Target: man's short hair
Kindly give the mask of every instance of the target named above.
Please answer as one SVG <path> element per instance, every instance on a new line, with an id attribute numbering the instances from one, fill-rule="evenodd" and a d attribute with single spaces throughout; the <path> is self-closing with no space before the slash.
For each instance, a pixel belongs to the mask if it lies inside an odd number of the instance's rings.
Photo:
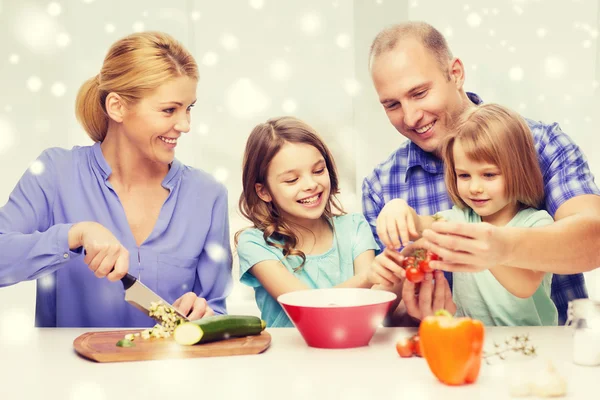
<path id="1" fill-rule="evenodd" d="M 449 74 L 448 67 L 448 63 L 453 57 L 446 40 L 442 34 L 435 28 L 429 24 L 422 22 L 411 21 L 391 26 L 381 31 L 375 38 L 370 48 L 369 61 L 369 66 L 371 66 L 374 59 L 378 56 L 382 54 L 395 49 L 401 39 L 408 38 L 414 38 L 420 41 L 426 49 L 432 53 L 443 71 Z"/>

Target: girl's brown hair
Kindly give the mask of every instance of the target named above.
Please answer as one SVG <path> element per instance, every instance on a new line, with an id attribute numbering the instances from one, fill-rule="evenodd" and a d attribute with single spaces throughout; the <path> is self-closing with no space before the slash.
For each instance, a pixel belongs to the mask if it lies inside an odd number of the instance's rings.
<path id="1" fill-rule="evenodd" d="M 507 197 L 511 200 L 519 203 L 524 206 L 539 208 L 544 198 L 544 190 L 543 177 L 539 164 L 532 134 L 525 120 L 518 114 L 506 108 L 496 104 L 485 104 L 468 109 L 461 117 L 454 128 L 453 133 L 446 140 L 443 147 L 442 155 L 445 165 L 445 181 L 451 198 L 455 205 L 461 208 L 467 207 L 458 192 L 454 158 L 454 144 L 459 141 L 468 158 L 475 161 L 484 161 L 498 166 L 505 179 Z"/>
<path id="2" fill-rule="evenodd" d="M 177 41 L 168 34 L 160 32 L 143 32 L 129 35 L 114 43 L 109 50 L 104 60 L 101 72 L 84 83 L 79 90 L 76 100 L 76 117 L 80 123 L 94 142 L 103 142 L 108 128 L 108 117 L 105 106 L 105 101 L 108 94 L 112 92 L 116 93 L 128 104 L 134 104 L 172 78 L 186 76 L 197 80 L 199 75 L 197 65 L 192 55 Z"/>
<path id="3" fill-rule="evenodd" d="M 314 129 L 299 119 L 292 117 L 281 117 L 271 119 L 256 126 L 252 131 L 247 141 L 243 160 L 242 175 L 243 190 L 239 200 L 239 206 L 241 214 L 252 222 L 253 226 L 263 232 L 263 238 L 268 245 L 282 249 L 284 256 L 295 255 L 302 257 L 302 263 L 298 269 L 304 264 L 306 257 L 304 253 L 296 248 L 298 239 L 292 228 L 292 223 L 284 220 L 275 202 L 264 202 L 258 195 L 256 191 L 256 184 L 263 184 L 268 190 L 267 173 L 270 163 L 285 143 L 307 144 L 316 148 L 324 158 L 329 175 L 331 188 L 329 197 L 322 217 L 330 224 L 335 209 L 337 215 L 345 213 L 336 196 L 339 192 L 339 183 L 336 167 L 331 153 Z M 237 244 L 241 230 L 235 234 L 235 243 Z"/>

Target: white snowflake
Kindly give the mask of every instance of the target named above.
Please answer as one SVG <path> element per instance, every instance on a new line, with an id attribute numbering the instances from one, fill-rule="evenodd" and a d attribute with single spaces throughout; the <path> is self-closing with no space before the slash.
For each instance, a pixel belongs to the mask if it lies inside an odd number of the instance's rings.
<path id="1" fill-rule="evenodd" d="M 55 17 L 61 14 L 62 10 L 62 8 L 60 4 L 56 2 L 50 2 L 47 7 L 47 11 L 49 15 Z"/>
<path id="2" fill-rule="evenodd" d="M 228 110 L 234 117 L 241 118 L 250 118 L 264 111 L 270 106 L 271 102 L 270 98 L 265 94 L 261 88 L 257 86 L 254 82 L 247 78 L 241 78 L 228 89 L 226 97 Z"/>
<path id="3" fill-rule="evenodd" d="M 205 123 L 200 123 L 198 124 L 197 125 L 196 131 L 199 135 L 204 136 L 205 136 L 208 134 L 209 130 L 209 128 L 207 124 Z"/>
<path id="4" fill-rule="evenodd" d="M 216 262 L 220 262 L 224 261 L 227 257 L 227 252 L 220 244 L 214 243 L 209 243 L 205 245 L 205 250 L 210 259 Z"/>
<path id="5" fill-rule="evenodd" d="M 202 63 L 207 66 L 213 66 L 217 64 L 219 58 L 217 54 L 214 52 L 209 51 L 205 53 L 202 59 Z"/>
<path id="6" fill-rule="evenodd" d="M 592 44 L 591 40 L 587 39 L 582 42 L 582 46 L 585 48 L 590 48 Z"/>
<path id="7" fill-rule="evenodd" d="M 195 10 L 191 12 L 190 16 L 191 20 L 196 21 L 198 21 L 201 17 L 201 13 L 198 11 Z"/>
<path id="8" fill-rule="evenodd" d="M 285 99 L 282 104 L 282 109 L 285 113 L 290 114 L 294 113 L 296 111 L 297 107 L 296 101 L 295 101 L 292 99 Z"/>
<path id="9" fill-rule="evenodd" d="M 140 21 L 136 21 L 132 26 L 132 30 L 135 32 L 140 32 L 144 31 L 145 27 L 143 22 Z"/>
<path id="10" fill-rule="evenodd" d="M 278 81 L 284 81 L 289 79 L 291 75 L 291 69 L 288 63 L 284 60 L 279 59 L 273 61 L 269 66 L 269 70 L 271 78 Z"/>
<path id="11" fill-rule="evenodd" d="M 9 62 L 12 64 L 18 64 L 20 60 L 20 56 L 18 54 L 14 54 L 14 53 L 9 56 Z"/>
<path id="12" fill-rule="evenodd" d="M 213 173 L 214 178 L 218 181 L 222 183 L 226 181 L 229 176 L 229 170 L 224 167 L 217 167 Z"/>
<path id="13" fill-rule="evenodd" d="M 473 12 L 474 13 L 470 13 L 467 17 L 467 23 L 469 26 L 474 28 L 479 26 L 481 24 L 482 20 L 481 16 L 477 13 Z"/>
<path id="14" fill-rule="evenodd" d="M 517 15 L 522 15 L 524 11 L 522 8 L 516 5 L 512 7 L 514 8 L 513 9 Z"/>
<path id="15" fill-rule="evenodd" d="M 31 92 L 38 92 L 41 88 L 43 84 L 40 78 L 36 76 L 32 76 L 27 80 L 26 84 L 28 88 Z"/>
<path id="16" fill-rule="evenodd" d="M 255 9 L 262 9 L 264 6 L 264 0 L 249 0 L 249 6 Z"/>
<path id="17" fill-rule="evenodd" d="M 95 0 L 82 0 L 84 3 L 89 4 L 93 3 Z"/>
<path id="18" fill-rule="evenodd" d="M 63 32 L 64 33 L 59 33 L 56 38 L 56 42 L 59 47 L 66 47 L 70 44 L 71 40 L 69 35 L 68 34 Z"/>
<path id="19" fill-rule="evenodd" d="M 16 135 L 13 127 L 11 123 L 7 120 L 0 118 L 0 154 L 4 153 L 11 150 L 15 141 L 15 137 Z"/>
<path id="20" fill-rule="evenodd" d="M 221 38 L 221 44 L 225 49 L 230 51 L 238 48 L 239 42 L 238 38 L 234 35 L 230 33 L 225 33 Z"/>
<path id="21" fill-rule="evenodd" d="M 58 32 L 58 27 L 57 20 L 51 17 L 37 6 L 25 5 L 18 13 L 14 19 L 20 22 L 15 25 L 16 29 L 16 36 L 18 40 L 22 42 L 33 52 L 37 54 L 46 54 L 51 53 L 55 48 L 55 39 Z"/>
<path id="22" fill-rule="evenodd" d="M 110 23 L 107 23 L 104 28 L 106 33 L 111 33 L 115 32 L 116 28 L 114 24 Z"/>
<path id="23" fill-rule="evenodd" d="M 37 287 L 38 287 L 44 290 L 53 290 L 55 286 L 55 279 L 53 274 L 49 274 L 42 277 L 37 280 Z M 44 170 L 44 164 L 40 160 L 36 160 L 30 165 L 29 169 L 33 175 L 40 175 Z"/>
<path id="24" fill-rule="evenodd" d="M 344 82 L 344 88 L 347 93 L 351 96 L 355 96 L 359 93 L 361 89 L 361 85 L 360 84 L 356 79 L 352 78 L 353 79 L 346 79 Z"/>
<path id="25" fill-rule="evenodd" d="M 513 67 L 509 70 L 509 78 L 514 81 L 519 81 L 523 79 L 524 73 L 523 69 L 521 67 L 517 66 Z"/>
<path id="26" fill-rule="evenodd" d="M 544 95 L 539 95 L 538 97 L 538 101 L 543 102 L 544 102 L 546 98 L 545 97 Z"/>
<path id="27" fill-rule="evenodd" d="M 12 111 L 12 106 L 10 105 L 6 105 L 4 108 L 5 112 L 9 113 L 10 112 Z"/>
<path id="28" fill-rule="evenodd" d="M 538 37 L 542 38 L 546 36 L 547 34 L 547 30 L 544 28 L 538 28 L 536 31 Z"/>
<path id="29" fill-rule="evenodd" d="M 61 97 L 65 94 L 66 90 L 66 87 L 64 83 L 60 82 L 56 82 L 52 85 L 51 90 L 52 94 L 57 97 Z"/>
<path id="30" fill-rule="evenodd" d="M 350 37 L 348 34 L 342 33 L 343 34 L 339 34 L 336 38 L 336 45 L 343 49 L 346 49 L 350 47 L 351 41 Z"/>
<path id="31" fill-rule="evenodd" d="M 450 26 L 446 27 L 444 31 L 444 35 L 449 38 L 450 37 L 453 35 L 453 31 L 452 27 L 448 27 Z"/>
<path id="32" fill-rule="evenodd" d="M 559 79 L 565 74 L 566 70 L 566 65 L 564 61 L 560 58 L 553 56 L 549 56 L 551 57 L 546 58 L 544 62 L 544 69 L 548 78 L 555 79 Z"/>
<path id="33" fill-rule="evenodd" d="M 519 109 L 524 110 L 528 107 L 527 106 L 525 103 L 520 103 L 519 105 Z"/>
<path id="34" fill-rule="evenodd" d="M 315 35 L 319 33 L 321 29 L 321 18 L 318 14 L 314 13 L 310 13 L 302 16 L 300 20 L 300 24 L 302 31 L 309 35 Z"/>

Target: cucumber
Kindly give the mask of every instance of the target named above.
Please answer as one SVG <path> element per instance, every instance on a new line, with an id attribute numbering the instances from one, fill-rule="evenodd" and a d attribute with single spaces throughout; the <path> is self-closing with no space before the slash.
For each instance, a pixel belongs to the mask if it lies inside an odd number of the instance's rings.
<path id="1" fill-rule="evenodd" d="M 194 321 L 184 322 L 176 327 L 174 333 L 174 339 L 178 344 L 187 345 L 201 344 L 211 342 L 237 337 L 241 337 L 260 334 L 266 327 L 265 321 L 255 316 L 231 315 L 219 315 L 207 317 Z"/>

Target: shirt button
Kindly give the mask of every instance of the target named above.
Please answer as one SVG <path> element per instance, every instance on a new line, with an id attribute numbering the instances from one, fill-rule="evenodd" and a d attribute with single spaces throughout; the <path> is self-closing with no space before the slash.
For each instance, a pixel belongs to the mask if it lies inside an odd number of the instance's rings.
<path id="1" fill-rule="evenodd" d="M 69 257 L 68 253 L 64 253 L 63 256 L 64 259 L 70 258 Z"/>

